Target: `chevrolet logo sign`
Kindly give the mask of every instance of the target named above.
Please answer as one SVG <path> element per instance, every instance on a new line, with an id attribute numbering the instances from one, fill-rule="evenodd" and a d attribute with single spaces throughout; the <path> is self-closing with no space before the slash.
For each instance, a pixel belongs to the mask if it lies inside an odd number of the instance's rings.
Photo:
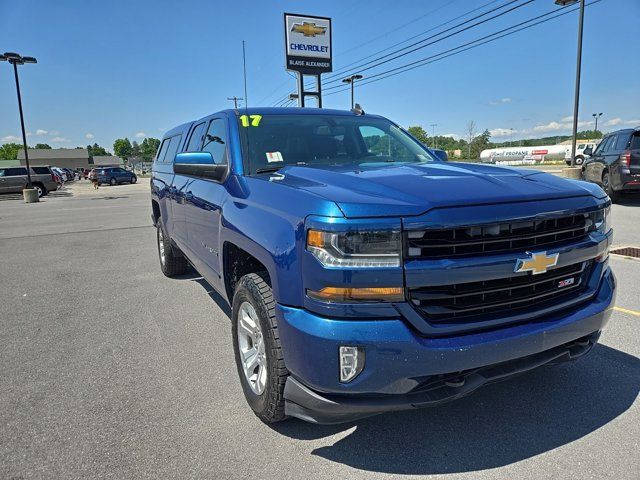
<path id="1" fill-rule="evenodd" d="M 558 253 L 549 255 L 545 252 L 532 253 L 530 258 L 517 260 L 514 272 L 532 272 L 533 275 L 544 273 L 551 267 L 556 266 L 559 255 Z"/>
<path id="2" fill-rule="evenodd" d="M 306 37 L 314 37 L 317 35 L 324 35 L 328 27 L 322 27 L 318 26 L 314 23 L 310 22 L 303 22 L 302 24 L 298 23 L 293 25 L 291 31 L 303 34 Z"/>

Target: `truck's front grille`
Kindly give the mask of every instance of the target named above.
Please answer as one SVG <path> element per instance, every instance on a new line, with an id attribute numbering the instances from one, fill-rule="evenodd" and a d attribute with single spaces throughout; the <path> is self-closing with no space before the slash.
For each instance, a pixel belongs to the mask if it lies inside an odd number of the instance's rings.
<path id="1" fill-rule="evenodd" d="M 538 220 L 504 222 L 485 225 L 439 229 L 410 230 L 404 233 L 407 259 L 432 259 L 499 254 L 529 250 L 549 249 L 584 239 L 593 225 L 592 214 L 578 214 Z"/>
<path id="2" fill-rule="evenodd" d="M 455 322 L 461 319 L 465 321 L 480 321 L 487 317 L 515 314 L 527 309 L 538 309 L 557 304 L 574 297 L 581 291 L 585 289 L 592 261 L 588 261 L 552 269 L 543 274 L 536 275 L 528 274 L 508 277 L 499 279 L 439 286 L 412 288 L 408 289 L 409 299 L 428 321 L 436 323 L 440 321 Z"/>

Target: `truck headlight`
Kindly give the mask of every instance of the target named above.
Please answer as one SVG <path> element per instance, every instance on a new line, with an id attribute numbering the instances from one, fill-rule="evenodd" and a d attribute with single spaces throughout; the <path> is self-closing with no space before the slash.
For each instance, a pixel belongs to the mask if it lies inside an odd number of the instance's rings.
<path id="1" fill-rule="evenodd" d="M 309 229 L 307 236 L 307 250 L 315 256 L 324 267 L 360 268 L 381 267 L 400 267 L 401 239 L 399 231 L 364 231 L 342 232 L 331 232 Z"/>
<path id="2" fill-rule="evenodd" d="M 590 214 L 591 227 L 593 231 L 597 231 L 604 234 L 608 233 L 611 228 L 611 205 Z"/>

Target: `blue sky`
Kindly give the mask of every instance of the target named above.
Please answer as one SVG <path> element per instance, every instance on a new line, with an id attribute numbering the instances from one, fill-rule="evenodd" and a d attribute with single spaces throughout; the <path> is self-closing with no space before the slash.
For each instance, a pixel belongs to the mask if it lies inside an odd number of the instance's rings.
<path id="1" fill-rule="evenodd" d="M 29 143 L 47 142 L 55 147 L 71 147 L 96 142 L 111 149 L 114 139 L 122 136 L 140 140 L 146 136 L 161 137 L 164 129 L 230 106 L 227 96 L 243 96 L 241 40 L 247 43 L 249 105 L 270 105 L 295 88 L 294 80 L 283 69 L 283 11 L 333 17 L 334 70 L 426 31 L 480 6 L 492 4 L 418 38 L 414 42 L 508 1 L 479 0 L 387 0 L 259 1 L 200 1 L 0 0 L 0 51 L 13 51 L 38 57 L 38 65 L 26 65 L 20 70 Z M 530 29 L 394 77 L 357 88 L 356 97 L 367 111 L 383 114 L 405 126 L 437 123 L 436 134 L 464 135 L 468 120 L 475 120 L 478 130 L 491 129 L 495 140 L 569 133 L 572 114 L 577 24 L 577 12 Z M 638 60 L 640 8 L 639 0 L 603 0 L 586 9 L 581 102 L 581 129 L 591 128 L 592 112 L 604 112 L 599 125 L 606 131 L 640 123 L 640 64 Z M 432 55 L 557 8 L 552 0 L 538 0 L 503 16 L 390 63 L 385 68 Z M 0 144 L 20 134 L 13 76 L 7 62 L 0 64 Z M 346 92 L 324 97 L 325 107 L 348 108 L 350 99 Z"/>

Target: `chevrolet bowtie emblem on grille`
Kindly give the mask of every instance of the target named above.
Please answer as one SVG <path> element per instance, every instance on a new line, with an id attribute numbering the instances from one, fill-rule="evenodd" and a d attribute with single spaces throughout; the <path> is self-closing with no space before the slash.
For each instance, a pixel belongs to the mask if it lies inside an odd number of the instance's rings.
<path id="1" fill-rule="evenodd" d="M 306 37 L 314 37 L 317 35 L 324 35 L 328 27 L 321 27 L 312 22 L 303 22 L 302 24 L 298 23 L 293 25 L 292 30 L 293 32 L 302 33 Z"/>
<path id="2" fill-rule="evenodd" d="M 544 273 L 551 267 L 555 266 L 557 263 L 559 255 L 558 253 L 549 255 L 545 252 L 531 253 L 531 258 L 523 259 L 518 259 L 514 271 L 517 272 L 532 272 L 533 275 Z"/>

